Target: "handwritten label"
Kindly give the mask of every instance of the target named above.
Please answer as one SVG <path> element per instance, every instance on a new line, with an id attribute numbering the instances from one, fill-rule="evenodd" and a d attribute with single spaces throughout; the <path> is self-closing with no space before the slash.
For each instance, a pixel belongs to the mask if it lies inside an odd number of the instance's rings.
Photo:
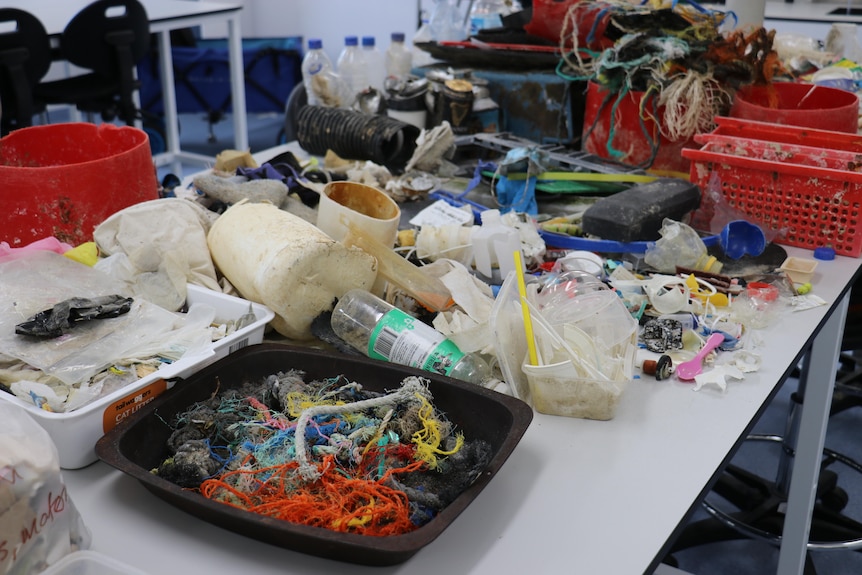
<path id="1" fill-rule="evenodd" d="M 68 502 L 68 494 L 65 487 L 58 483 L 57 490 L 40 491 L 41 495 L 31 501 L 20 499 L 0 514 L 0 572 L 5 574 L 22 555 L 24 551 L 35 543 L 46 529 L 50 529 L 67 508 Z M 5 483 L 13 484 L 21 482 L 22 476 L 15 468 L 5 468 L 0 471 L 0 487 Z M 26 492 L 26 485 L 19 491 Z"/>

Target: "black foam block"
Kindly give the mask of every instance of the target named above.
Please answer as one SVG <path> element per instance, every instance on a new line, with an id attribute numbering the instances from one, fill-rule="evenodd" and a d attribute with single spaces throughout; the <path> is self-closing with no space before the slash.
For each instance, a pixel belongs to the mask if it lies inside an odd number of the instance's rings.
<path id="1" fill-rule="evenodd" d="M 696 209 L 700 204 L 701 192 L 697 186 L 685 180 L 674 178 L 663 178 L 652 182 L 638 185 L 599 200 L 584 212 L 582 223 L 583 232 L 604 239 L 622 242 L 643 241 L 651 241 L 659 239 L 663 220 L 667 218 L 680 221 L 690 212 Z"/>

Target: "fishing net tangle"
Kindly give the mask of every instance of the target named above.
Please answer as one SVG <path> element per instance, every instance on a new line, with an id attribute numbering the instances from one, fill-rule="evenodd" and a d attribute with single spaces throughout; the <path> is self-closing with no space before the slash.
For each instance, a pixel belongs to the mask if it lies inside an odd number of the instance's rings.
<path id="1" fill-rule="evenodd" d="M 176 429 L 169 442 L 175 455 L 161 464 L 156 473 L 179 484 L 198 489 L 203 496 L 239 508 L 296 523 L 377 536 L 405 533 L 427 522 L 477 478 L 490 459 L 490 446 L 484 441 L 468 442 L 435 407 L 425 378 L 407 377 L 399 388 L 386 394 L 364 391 L 361 385 L 341 377 L 304 384 L 299 371 L 272 375 L 256 388 L 246 386 L 215 395 L 178 416 Z"/>
<path id="2" fill-rule="evenodd" d="M 713 116 L 728 114 L 735 90 L 747 84 L 767 84 L 786 71 L 772 46 L 775 32 L 762 29 L 721 34 L 720 27 L 731 14 L 705 9 L 694 3 L 652 2 L 638 7 L 616 0 L 592 3 L 586 11 L 581 3 L 573 3 L 567 11 L 560 35 L 561 60 L 556 73 L 570 80 L 589 80 L 597 83 L 619 100 L 630 91 L 643 92 L 640 111 L 642 128 L 646 119 L 652 119 L 668 140 L 679 141 L 714 128 Z M 604 29 L 605 40 L 613 40 L 613 45 L 600 51 L 594 48 L 600 44 L 595 36 L 597 29 Z M 664 121 L 657 121 L 655 109 L 662 109 Z M 580 47 L 578 38 L 586 38 L 590 44 Z"/>

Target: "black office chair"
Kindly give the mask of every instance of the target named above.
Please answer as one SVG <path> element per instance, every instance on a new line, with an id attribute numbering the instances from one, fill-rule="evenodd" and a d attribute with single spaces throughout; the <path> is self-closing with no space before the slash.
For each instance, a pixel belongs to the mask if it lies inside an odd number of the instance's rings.
<path id="1" fill-rule="evenodd" d="M 60 56 L 71 64 L 90 71 L 85 74 L 39 84 L 34 92 L 37 99 L 46 104 L 71 104 L 90 116 L 98 112 L 106 122 L 118 117 L 128 125 L 134 125 L 139 115 L 134 96 L 139 84 L 136 79 L 136 64 L 147 54 L 150 44 L 149 21 L 145 8 L 136 0 L 97 0 L 77 13 L 63 31 L 60 41 Z"/>
<path id="2" fill-rule="evenodd" d="M 42 111 L 42 107 L 33 101 L 33 89 L 49 70 L 51 62 L 51 50 L 49 38 L 44 27 L 38 18 L 28 12 L 13 8 L 0 8 L 0 104 L 2 108 L 0 119 L 0 137 L 15 129 L 30 126 L 34 115 Z"/>

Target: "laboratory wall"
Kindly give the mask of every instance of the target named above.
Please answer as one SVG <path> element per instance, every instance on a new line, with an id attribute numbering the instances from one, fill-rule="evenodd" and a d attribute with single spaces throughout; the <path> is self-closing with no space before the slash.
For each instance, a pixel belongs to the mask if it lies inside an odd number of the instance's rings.
<path id="1" fill-rule="evenodd" d="M 212 2 L 243 4 L 242 19 L 242 33 L 244 37 L 270 37 L 303 36 L 305 40 L 314 37 L 321 38 L 328 54 L 334 61 L 342 48 L 345 35 L 365 36 L 370 35 L 375 37 L 378 48 L 383 52 L 389 46 L 391 32 L 404 32 L 409 44 L 418 27 L 420 6 L 424 0 L 206 0 Z M 227 33 L 224 26 L 208 26 L 203 29 L 204 37 L 224 37 Z"/>

